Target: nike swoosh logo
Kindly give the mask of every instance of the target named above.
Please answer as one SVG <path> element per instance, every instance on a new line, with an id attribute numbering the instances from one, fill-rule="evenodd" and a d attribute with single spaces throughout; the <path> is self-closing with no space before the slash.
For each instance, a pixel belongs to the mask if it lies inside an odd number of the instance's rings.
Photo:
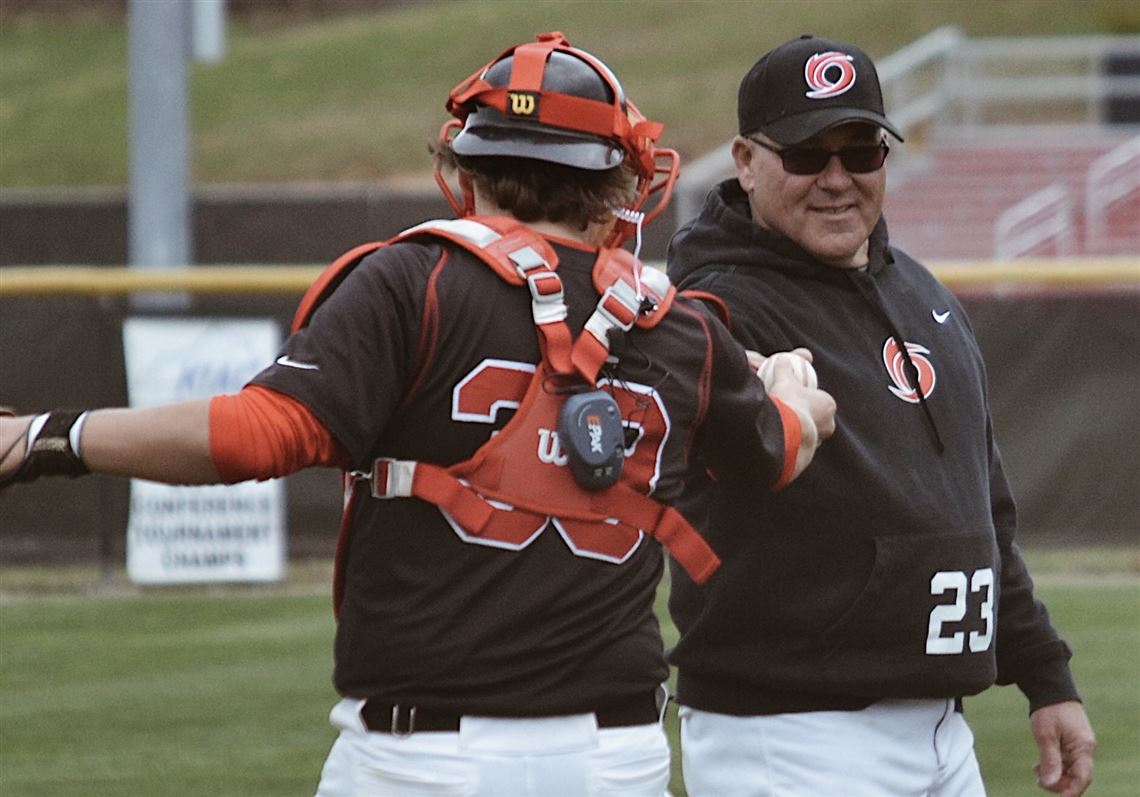
<path id="1" fill-rule="evenodd" d="M 938 324 L 944 324 L 950 315 L 950 311 L 946 311 L 939 313 L 936 311 L 932 310 L 932 316 Z"/>
<path id="2" fill-rule="evenodd" d="M 319 366 L 315 364 L 301 362 L 294 360 L 286 355 L 282 355 L 276 359 L 276 363 L 280 365 L 305 370 L 319 370 Z"/>

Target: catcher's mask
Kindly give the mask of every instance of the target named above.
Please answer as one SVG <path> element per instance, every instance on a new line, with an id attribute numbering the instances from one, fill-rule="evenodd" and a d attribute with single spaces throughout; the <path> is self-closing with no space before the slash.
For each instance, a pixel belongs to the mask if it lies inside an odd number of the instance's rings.
<path id="1" fill-rule="evenodd" d="M 654 147 L 664 125 L 645 119 L 625 95 L 618 80 L 604 63 L 585 51 L 570 46 L 562 32 L 538 34 L 537 41 L 511 47 L 457 85 L 451 92 L 445 108 L 455 117 L 441 127 L 440 140 L 460 156 L 498 156 L 528 158 L 594 171 L 615 168 L 628 158 L 639 177 L 633 211 L 640 211 L 651 194 L 662 192 L 655 206 L 644 214 L 643 224 L 661 214 L 669 199 L 678 173 L 679 157 L 675 151 Z M 436 179 L 449 203 L 458 215 L 469 215 L 473 210 L 458 201 L 437 167 Z M 627 215 L 619 219 L 610 243 L 617 244 L 631 236 L 636 228 Z"/>

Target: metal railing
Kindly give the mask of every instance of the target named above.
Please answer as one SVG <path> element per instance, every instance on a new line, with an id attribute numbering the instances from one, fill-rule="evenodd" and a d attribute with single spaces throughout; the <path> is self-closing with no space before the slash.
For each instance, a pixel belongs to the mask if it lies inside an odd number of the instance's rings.
<path id="1" fill-rule="evenodd" d="M 955 93 L 953 110 L 963 125 L 981 125 L 1007 122 L 1041 124 L 1073 123 L 1080 124 L 1098 124 L 1105 120 L 1109 103 L 1120 100 L 1140 102 L 1140 74 L 1112 74 L 1113 63 L 1135 63 L 1140 57 L 1140 36 L 1071 36 L 1067 37 L 1003 37 L 966 39 L 953 60 Z"/>
<path id="2" fill-rule="evenodd" d="M 1089 167 L 1085 181 L 1084 190 L 1085 252 L 1098 252 L 1106 248 L 1109 236 L 1109 216 L 1112 206 L 1140 193 L 1140 136 L 1137 136 L 1096 159 Z M 1132 220 L 1130 237 L 1138 244 L 1136 249 L 1140 250 L 1140 218 Z"/>
<path id="3" fill-rule="evenodd" d="M 1031 195 L 1004 211 L 994 223 L 994 258 L 1004 260 L 1039 252 L 1043 246 L 1051 245 L 1060 257 L 1077 253 L 1077 221 L 1083 222 L 1084 232 L 1080 248 L 1085 253 L 1102 253 L 1110 251 L 1110 214 L 1113 206 L 1140 194 L 1140 135 L 1120 145 L 1094 160 L 1089 166 L 1082 185 L 1077 190 L 1083 190 L 1083 201 L 1079 202 L 1073 197 L 1073 191 L 1059 184 L 1054 184 Z M 1125 225 L 1127 238 L 1140 252 L 1140 218 L 1135 218 Z M 1077 217 L 1078 208 L 1082 213 L 1082 219 Z"/>
<path id="4" fill-rule="evenodd" d="M 1009 260 L 1038 250 L 1046 244 L 1052 245 L 1057 256 L 1072 256 L 1075 251 L 1075 228 L 1074 203 L 1070 191 L 1061 184 L 1053 184 L 1032 194 L 1003 212 L 997 219 L 994 226 L 994 257 L 1000 261 Z"/>

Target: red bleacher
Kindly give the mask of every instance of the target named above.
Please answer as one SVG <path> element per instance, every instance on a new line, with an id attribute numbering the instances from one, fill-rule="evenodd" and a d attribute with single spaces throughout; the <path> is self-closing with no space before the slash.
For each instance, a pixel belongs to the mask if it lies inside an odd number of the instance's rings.
<path id="1" fill-rule="evenodd" d="M 1116 131 L 1104 127 L 1061 138 L 1052 136 L 1036 138 L 1024 132 L 1016 135 L 941 137 L 890 174 L 885 212 L 894 244 L 922 259 L 983 259 L 1032 255 L 1115 255 L 1140 253 L 1140 139 L 1133 128 Z M 1095 161 L 1114 151 L 1119 162 L 1111 171 L 1118 184 L 1123 177 L 1123 196 L 1113 196 L 1108 204 L 1093 202 L 1095 218 L 1086 220 L 1087 180 Z M 1024 218 L 1007 217 L 998 225 L 1003 213 L 1028 200 L 1035 208 L 1023 204 L 1015 214 Z"/>

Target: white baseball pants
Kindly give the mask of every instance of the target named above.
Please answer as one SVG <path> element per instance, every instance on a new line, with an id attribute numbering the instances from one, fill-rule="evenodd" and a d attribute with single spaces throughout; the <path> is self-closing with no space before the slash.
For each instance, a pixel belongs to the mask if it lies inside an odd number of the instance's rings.
<path id="1" fill-rule="evenodd" d="M 961 713 L 954 710 L 954 700 L 895 700 L 878 702 L 861 711 L 830 711 L 742 717 L 680 708 L 683 777 L 689 797 L 984 797 L 985 790 L 973 748 L 973 735 Z"/>
<path id="2" fill-rule="evenodd" d="M 322 771 L 316 797 L 668 797 L 670 750 L 661 724 L 598 729 L 593 714 L 534 719 L 462 718 L 459 732 L 418 732 L 403 736 L 368 731 L 359 715 L 364 701 L 344 699 L 330 713 L 330 722 L 340 730 Z"/>

